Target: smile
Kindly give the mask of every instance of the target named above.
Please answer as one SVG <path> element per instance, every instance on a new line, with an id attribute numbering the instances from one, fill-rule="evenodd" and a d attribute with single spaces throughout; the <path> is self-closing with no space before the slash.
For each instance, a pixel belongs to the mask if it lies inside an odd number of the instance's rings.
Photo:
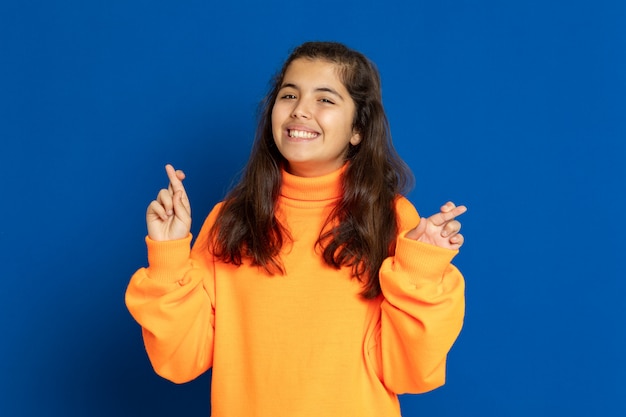
<path id="1" fill-rule="evenodd" d="M 289 131 L 288 129 L 288 136 L 293 138 L 310 139 L 316 138 L 319 134 L 315 132 L 306 131 L 298 130 L 294 130 L 290 129 Z"/>

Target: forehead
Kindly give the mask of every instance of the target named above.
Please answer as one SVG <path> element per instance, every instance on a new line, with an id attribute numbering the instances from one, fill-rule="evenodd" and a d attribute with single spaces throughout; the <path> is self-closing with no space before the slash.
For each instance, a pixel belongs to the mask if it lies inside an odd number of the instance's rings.
<path id="1" fill-rule="evenodd" d="M 331 84 L 337 87 L 341 86 L 345 89 L 344 84 L 340 76 L 340 65 L 326 60 L 305 58 L 298 58 L 291 62 L 288 66 L 283 77 L 282 84 L 288 83 L 298 85 L 305 83 L 314 83 Z"/>

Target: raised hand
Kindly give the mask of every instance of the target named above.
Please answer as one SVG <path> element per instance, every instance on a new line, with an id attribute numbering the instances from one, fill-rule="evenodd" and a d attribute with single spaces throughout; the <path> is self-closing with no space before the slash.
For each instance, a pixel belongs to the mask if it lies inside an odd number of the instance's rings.
<path id="1" fill-rule="evenodd" d="M 459 232 L 461 228 L 461 223 L 456 218 L 467 211 L 466 206 L 455 206 L 453 202 L 448 202 L 441 207 L 440 212 L 427 218 L 422 218 L 418 226 L 407 233 L 406 237 L 426 243 L 453 250 L 459 249 L 464 244 L 464 237 Z"/>
<path id="2" fill-rule="evenodd" d="M 184 187 L 182 182 L 185 178 L 185 174 L 180 170 L 175 170 L 173 166 L 168 164 L 165 169 L 170 182 L 168 188 L 160 190 L 156 199 L 149 204 L 146 215 L 147 228 L 149 237 L 154 240 L 159 241 L 182 239 L 189 235 L 191 227 L 191 210 L 189 201 Z"/>

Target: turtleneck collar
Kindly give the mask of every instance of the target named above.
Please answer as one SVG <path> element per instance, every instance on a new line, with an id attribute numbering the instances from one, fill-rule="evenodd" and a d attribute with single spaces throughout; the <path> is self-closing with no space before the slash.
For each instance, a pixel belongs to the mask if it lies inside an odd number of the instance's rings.
<path id="1" fill-rule="evenodd" d="M 300 177 L 291 174 L 282 169 L 282 178 L 281 195 L 286 198 L 295 200 L 308 201 L 322 201 L 340 198 L 343 192 L 341 181 L 341 176 L 346 170 L 347 164 L 344 164 L 340 169 L 325 175 L 317 177 Z"/>

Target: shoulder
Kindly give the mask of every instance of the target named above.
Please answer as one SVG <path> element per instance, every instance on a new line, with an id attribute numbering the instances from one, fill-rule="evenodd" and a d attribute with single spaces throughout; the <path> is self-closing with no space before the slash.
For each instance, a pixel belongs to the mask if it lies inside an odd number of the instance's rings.
<path id="1" fill-rule="evenodd" d="M 398 195 L 395 200 L 395 208 L 398 219 L 399 230 L 405 230 L 410 229 L 415 227 L 419 222 L 420 217 L 416 209 L 412 203 L 405 197 L 401 195 Z"/>
<path id="2" fill-rule="evenodd" d="M 202 247 L 206 247 L 208 243 L 211 231 L 216 222 L 224 203 L 219 201 L 213 208 L 206 217 L 198 235 L 195 246 Z"/>
<path id="3" fill-rule="evenodd" d="M 222 201 L 216 204 L 215 204 L 211 211 L 209 213 L 207 217 L 206 216 L 205 224 L 207 223 L 214 224 L 222 209 L 224 205 L 224 201 Z"/>

